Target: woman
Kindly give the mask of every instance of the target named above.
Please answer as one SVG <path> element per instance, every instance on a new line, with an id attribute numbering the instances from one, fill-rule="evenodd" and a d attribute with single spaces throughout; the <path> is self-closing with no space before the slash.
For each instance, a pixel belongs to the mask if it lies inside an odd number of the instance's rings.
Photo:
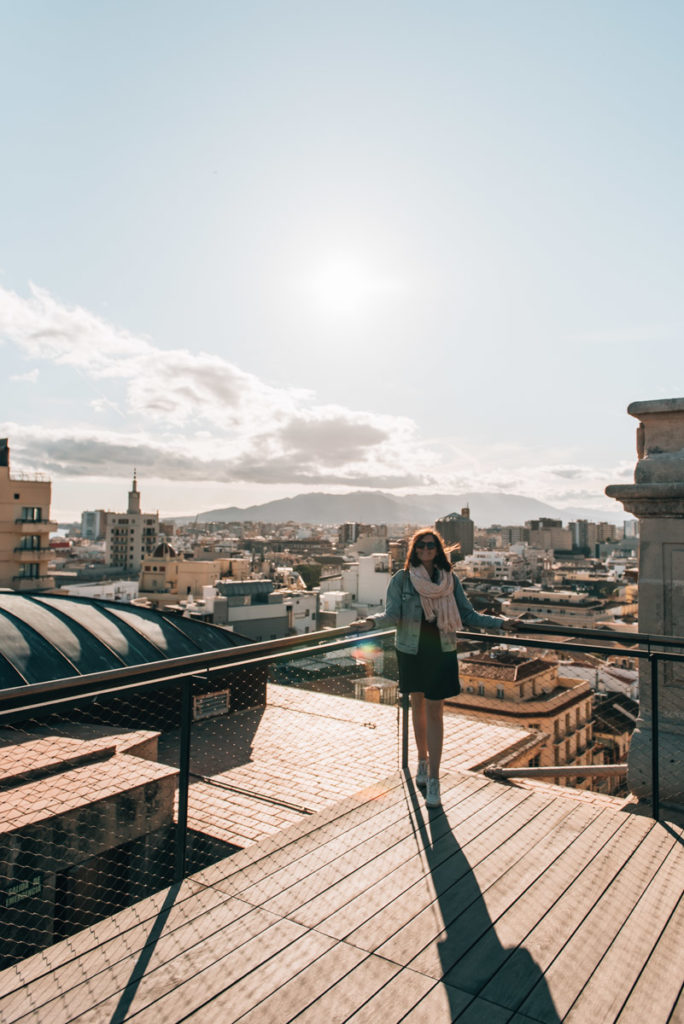
<path id="1" fill-rule="evenodd" d="M 426 806 L 441 807 L 439 775 L 443 741 L 443 700 L 460 693 L 456 644 L 456 632 L 464 628 L 514 629 L 519 621 L 480 614 L 473 609 L 446 555 L 442 538 L 436 530 L 425 528 L 417 531 L 411 539 L 405 566 L 393 576 L 388 586 L 385 612 L 351 623 L 350 629 L 372 629 L 378 627 L 395 626 L 400 691 L 411 695 L 412 719 L 418 757 L 417 786 L 426 789 Z"/>

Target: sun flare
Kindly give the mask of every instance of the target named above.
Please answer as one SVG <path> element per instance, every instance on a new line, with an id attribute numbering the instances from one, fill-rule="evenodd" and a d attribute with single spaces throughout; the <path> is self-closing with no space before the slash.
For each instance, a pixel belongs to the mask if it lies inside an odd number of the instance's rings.
<path id="1" fill-rule="evenodd" d="M 353 315 L 364 311 L 373 299 L 390 288 L 391 284 L 358 260 L 342 258 L 338 258 L 322 264 L 309 281 L 315 301 L 321 312 L 327 315 Z"/>

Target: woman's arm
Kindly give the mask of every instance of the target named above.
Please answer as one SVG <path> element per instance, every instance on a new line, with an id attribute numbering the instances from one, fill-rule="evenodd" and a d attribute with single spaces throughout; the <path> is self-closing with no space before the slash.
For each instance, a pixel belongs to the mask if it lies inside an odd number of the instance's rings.
<path id="1" fill-rule="evenodd" d="M 474 627 L 488 629 L 502 629 L 505 620 L 499 617 L 492 616 L 479 613 L 473 608 L 458 577 L 454 573 L 454 593 L 458 609 L 464 626 L 469 629 Z"/>

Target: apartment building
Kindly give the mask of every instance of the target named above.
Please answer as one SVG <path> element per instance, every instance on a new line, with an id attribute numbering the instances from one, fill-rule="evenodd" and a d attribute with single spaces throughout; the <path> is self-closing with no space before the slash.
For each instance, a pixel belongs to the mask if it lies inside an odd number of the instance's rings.
<path id="1" fill-rule="evenodd" d="M 54 579 L 49 575 L 48 564 L 50 558 L 49 539 L 50 532 L 57 529 L 57 524 L 50 521 L 51 482 L 45 478 L 20 474 L 12 476 L 10 472 L 10 452 L 8 438 L 0 439 L 0 587 L 25 592 L 54 588 Z"/>
<path id="2" fill-rule="evenodd" d="M 527 521 L 525 525 L 528 530 L 528 543 L 531 548 L 539 548 L 556 552 L 571 551 L 573 547 L 573 538 L 572 531 L 563 525 L 561 520 L 542 517 L 540 519 Z"/>
<path id="3" fill-rule="evenodd" d="M 138 490 L 136 473 L 134 472 L 131 490 L 128 494 L 128 505 L 126 513 L 108 513 L 106 525 L 105 565 L 116 566 L 131 572 L 139 572 L 144 558 L 152 556 L 156 548 L 159 534 L 159 514 L 143 514 L 140 509 L 141 496 Z"/>
<path id="4" fill-rule="evenodd" d="M 177 604 L 181 600 L 203 598 L 204 588 L 213 586 L 220 577 L 228 574 L 231 558 L 197 559 L 180 557 L 169 543 L 163 542 L 157 546 L 152 555 L 143 559 L 139 579 L 138 598 L 146 601 L 151 607 L 162 609 Z"/>
<path id="5" fill-rule="evenodd" d="M 547 622 L 569 628 L 596 628 L 598 625 L 638 614 L 638 606 L 634 602 L 618 600 L 614 601 L 595 598 L 585 593 L 567 590 L 545 590 L 540 587 L 531 587 L 517 589 L 502 605 L 502 614 L 518 618 L 525 615 Z"/>
<path id="6" fill-rule="evenodd" d="M 469 507 L 463 507 L 460 514 L 455 512 L 438 519 L 435 523 L 435 528 L 442 536 L 449 547 L 457 545 L 462 557 L 472 554 L 474 549 L 474 524 L 470 516 L 470 511 Z"/>
<path id="7" fill-rule="evenodd" d="M 106 537 L 107 511 L 99 510 L 83 511 L 81 515 L 81 537 L 88 540 L 101 540 Z"/>
<path id="8" fill-rule="evenodd" d="M 445 702 L 446 709 L 491 721 L 501 721 L 539 732 L 544 740 L 532 763 L 542 767 L 593 764 L 592 689 L 587 681 L 560 678 L 557 664 L 520 648 L 495 647 L 489 651 L 471 653 L 458 660 L 462 691 L 460 695 Z M 588 789 L 591 781 L 587 779 L 582 785 Z"/>

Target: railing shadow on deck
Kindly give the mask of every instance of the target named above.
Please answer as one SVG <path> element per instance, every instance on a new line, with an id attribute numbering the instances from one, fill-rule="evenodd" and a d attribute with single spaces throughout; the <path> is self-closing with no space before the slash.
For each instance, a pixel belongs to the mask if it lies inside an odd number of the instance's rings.
<path id="1" fill-rule="evenodd" d="M 540 1019 L 550 1024 L 560 1024 L 560 1019 L 543 974 L 529 952 L 522 947 L 505 948 L 499 941 L 483 895 L 468 857 L 452 831 L 447 812 L 442 808 L 426 809 L 409 773 L 405 768 L 406 786 L 410 804 L 410 812 L 416 838 L 425 854 L 443 923 L 443 937 L 438 940 L 437 949 L 442 971 L 442 982 L 453 1019 L 465 1012 L 500 967 L 513 956 L 517 956 L 517 970 L 526 980 L 526 991 L 535 990 L 535 1003 L 540 1012 Z M 483 948 L 474 958 L 472 953 L 464 964 L 463 959 L 478 941 Z M 518 1007 L 507 1007 L 511 1012 Z"/>
<path id="2" fill-rule="evenodd" d="M 144 977 L 179 893 L 181 887 L 181 883 L 174 883 L 168 890 L 162 906 L 154 919 L 148 938 L 141 950 L 110 1019 L 108 1024 L 121 1024 L 125 1021 L 141 982 Z"/>

